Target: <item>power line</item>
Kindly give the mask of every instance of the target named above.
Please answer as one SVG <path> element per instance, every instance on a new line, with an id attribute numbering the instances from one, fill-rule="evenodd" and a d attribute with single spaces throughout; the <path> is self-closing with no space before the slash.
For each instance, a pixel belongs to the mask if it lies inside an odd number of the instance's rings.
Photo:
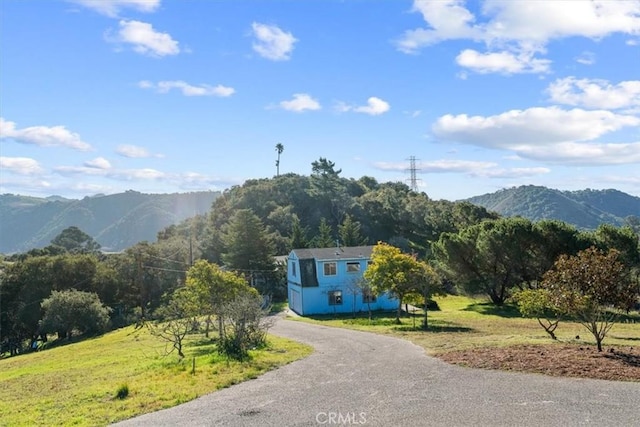
<path id="1" fill-rule="evenodd" d="M 144 256 L 161 260 L 177 263 L 186 265 L 190 265 L 190 263 L 176 260 L 171 260 L 173 259 L 161 257 L 148 254 L 144 254 L 143 256 Z"/>
<path id="2" fill-rule="evenodd" d="M 157 267 L 146 265 L 142 265 L 143 268 L 146 268 L 156 270 L 174 272 L 187 273 L 187 270 L 183 270 L 169 269 L 165 268 Z"/>

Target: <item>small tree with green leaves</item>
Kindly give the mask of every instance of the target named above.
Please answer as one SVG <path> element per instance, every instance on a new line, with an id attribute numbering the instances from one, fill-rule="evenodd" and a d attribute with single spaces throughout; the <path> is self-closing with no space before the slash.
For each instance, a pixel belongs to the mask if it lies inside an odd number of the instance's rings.
<path id="1" fill-rule="evenodd" d="M 627 267 L 618 260 L 619 254 L 618 250 L 610 250 L 607 254 L 592 246 L 574 256 L 561 255 L 555 263 L 553 268 L 544 275 L 541 287 L 549 292 L 550 306 L 555 308 L 568 315 L 576 318 L 595 338 L 598 350 L 602 352 L 602 342 L 613 325 L 621 310 L 627 310 L 637 298 L 637 286 L 631 278 Z"/>
<path id="2" fill-rule="evenodd" d="M 398 299 L 398 305 L 396 317 L 396 323 L 400 323 L 400 316 L 404 297 L 411 292 L 415 290 L 418 283 L 424 278 L 425 270 L 424 266 L 412 256 L 401 252 L 399 248 L 380 242 L 373 249 L 371 259 L 371 263 L 365 271 L 363 275 L 370 285 L 373 292 L 377 295 L 387 292 Z"/>
<path id="3" fill-rule="evenodd" d="M 176 350 L 180 359 L 184 358 L 183 347 L 183 342 L 187 335 L 195 330 L 197 326 L 197 316 L 199 313 L 199 308 L 198 296 L 192 289 L 186 288 L 178 288 L 171 296 L 167 304 L 157 309 L 155 314 L 159 318 L 154 322 L 147 322 L 146 324 L 151 334 L 165 341 L 170 347 L 165 348 L 165 354 L 168 355 Z"/>
<path id="4" fill-rule="evenodd" d="M 414 271 L 412 279 L 414 282 L 414 290 L 420 297 L 423 307 L 423 314 L 424 316 L 422 325 L 423 329 L 428 330 L 428 308 L 430 299 L 433 295 L 444 293 L 442 282 L 439 277 L 434 268 L 424 261 L 417 261 L 417 265 Z"/>
<path id="5" fill-rule="evenodd" d="M 557 340 L 555 333 L 560 320 L 559 310 L 553 307 L 551 295 L 547 289 L 525 289 L 514 294 L 513 297 L 518 307 L 521 314 L 525 317 L 536 318 L 539 324 L 553 340 Z"/>
<path id="6" fill-rule="evenodd" d="M 211 320 L 211 316 L 216 316 L 218 320 L 218 329 L 220 340 L 224 335 L 224 319 L 222 313 L 223 307 L 235 298 L 238 294 L 250 288 L 245 279 L 238 274 L 233 272 L 222 270 L 218 265 L 210 263 L 205 260 L 199 260 L 187 271 L 186 287 L 195 297 L 195 301 L 199 307 L 197 309 L 199 314 L 207 316 L 206 329 L 206 336 L 208 336 Z"/>

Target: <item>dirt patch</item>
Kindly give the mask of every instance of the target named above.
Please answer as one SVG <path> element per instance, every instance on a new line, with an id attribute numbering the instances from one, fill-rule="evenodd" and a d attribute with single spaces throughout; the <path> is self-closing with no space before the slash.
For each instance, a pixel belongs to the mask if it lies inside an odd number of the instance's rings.
<path id="1" fill-rule="evenodd" d="M 621 381 L 635 381 L 640 382 L 640 349 L 633 347 L 608 347 L 599 352 L 595 346 L 590 346 L 570 344 L 552 344 L 548 345 L 521 345 L 499 348 L 482 348 L 445 353 L 437 356 L 448 363 L 477 368 L 538 373 L 555 376 L 577 377 Z"/>

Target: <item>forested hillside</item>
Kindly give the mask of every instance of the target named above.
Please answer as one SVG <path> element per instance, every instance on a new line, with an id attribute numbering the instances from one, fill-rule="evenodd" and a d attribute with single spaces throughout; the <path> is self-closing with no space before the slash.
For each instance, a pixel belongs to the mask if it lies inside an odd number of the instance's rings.
<path id="1" fill-rule="evenodd" d="M 203 242 L 203 255 L 211 261 L 221 262 L 220 254 L 224 251 L 223 238 L 226 224 L 236 211 L 249 208 L 263 223 L 275 246 L 275 254 L 286 255 L 291 248 L 308 246 L 325 247 L 335 245 L 338 240 L 341 245 L 375 244 L 379 241 L 388 242 L 406 250 L 425 254 L 431 241 L 437 240 L 440 233 L 448 231 L 453 232 L 487 218 L 497 218 L 485 209 L 467 202 L 433 201 L 426 194 L 413 192 L 403 183 L 379 183 L 373 178 L 365 176 L 357 180 L 341 177 L 333 162 L 321 158 L 312 164 L 311 176 L 288 174 L 271 179 L 248 180 L 241 186 L 235 187 L 225 193 L 214 202 L 210 218 L 210 224 L 206 238 Z"/>
<path id="2" fill-rule="evenodd" d="M 606 223 L 618 226 L 627 225 L 633 225 L 640 220 L 640 198 L 613 189 L 603 190 L 562 191 L 538 186 L 521 186 L 466 199 L 470 202 L 508 217 L 521 216 L 534 221 L 545 219 L 555 219 L 563 221 L 582 229 L 595 229 L 601 224 Z"/>
<path id="3" fill-rule="evenodd" d="M 106 251 L 120 251 L 141 241 L 155 241 L 157 233 L 169 225 L 176 224 L 188 218 L 208 212 L 214 199 L 218 196 L 219 192 L 197 192 L 178 194 L 145 194 L 133 191 L 113 195 L 88 197 L 78 200 L 55 198 L 39 198 L 20 196 L 9 194 L 0 195 L 0 253 L 11 253 L 24 251 L 45 246 L 64 229 L 70 226 L 76 226 L 94 238 Z"/>

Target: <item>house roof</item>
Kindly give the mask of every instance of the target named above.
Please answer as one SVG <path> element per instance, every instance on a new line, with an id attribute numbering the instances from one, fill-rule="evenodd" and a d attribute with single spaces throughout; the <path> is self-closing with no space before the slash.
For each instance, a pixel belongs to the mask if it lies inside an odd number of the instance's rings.
<path id="1" fill-rule="evenodd" d="M 293 251 L 299 259 L 333 260 L 346 259 L 360 259 L 364 258 L 369 259 L 371 257 L 373 246 L 358 246 L 354 247 L 343 247 L 321 248 L 312 248 L 294 249 Z"/>

